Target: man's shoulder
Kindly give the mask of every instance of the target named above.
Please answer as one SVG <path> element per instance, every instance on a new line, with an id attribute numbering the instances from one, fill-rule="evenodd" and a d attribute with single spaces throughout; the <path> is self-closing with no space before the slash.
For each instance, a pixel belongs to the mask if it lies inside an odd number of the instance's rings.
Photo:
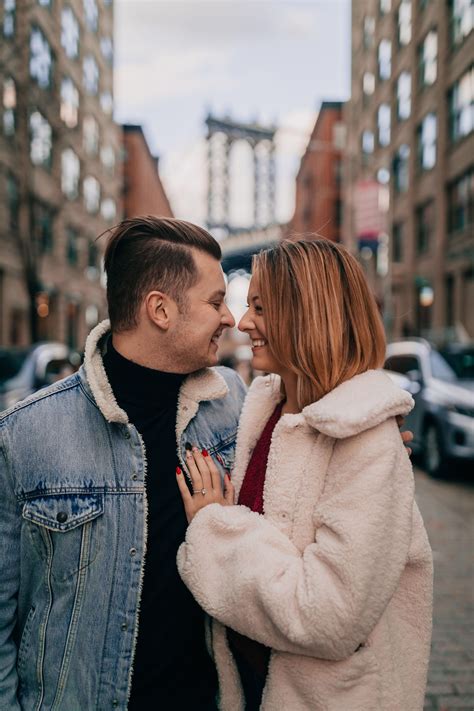
<path id="1" fill-rule="evenodd" d="M 50 408 L 57 408 L 59 401 L 79 388 L 80 384 L 80 377 L 77 372 L 49 386 L 37 391 L 0 413 L 0 427 L 5 426 L 16 420 L 38 415 L 38 409 L 44 411 Z"/>
<path id="2" fill-rule="evenodd" d="M 247 392 L 247 387 L 239 374 L 231 368 L 224 366 L 215 366 L 214 370 L 223 377 L 229 389 L 229 395 L 232 397 L 236 397 L 243 400 Z"/>

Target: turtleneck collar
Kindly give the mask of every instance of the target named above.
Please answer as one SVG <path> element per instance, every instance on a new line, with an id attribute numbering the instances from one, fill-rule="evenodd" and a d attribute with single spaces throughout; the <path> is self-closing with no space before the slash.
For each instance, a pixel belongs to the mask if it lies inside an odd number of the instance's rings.
<path id="1" fill-rule="evenodd" d="M 121 355 L 114 347 L 110 336 L 107 343 L 103 361 L 105 369 L 114 394 L 119 403 L 141 407 L 154 406 L 171 401 L 177 401 L 180 388 L 187 374 L 178 374 L 165 372 L 153 369 L 137 364 Z"/>

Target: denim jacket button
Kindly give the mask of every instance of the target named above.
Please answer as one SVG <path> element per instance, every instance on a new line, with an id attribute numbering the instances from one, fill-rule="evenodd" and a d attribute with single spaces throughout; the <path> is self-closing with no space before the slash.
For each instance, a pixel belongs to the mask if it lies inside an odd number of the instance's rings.
<path id="1" fill-rule="evenodd" d="M 126 631 L 128 628 L 128 624 L 125 622 L 124 621 L 121 625 L 121 629 L 122 631 Z"/>
<path id="2" fill-rule="evenodd" d="M 131 477 L 133 481 L 136 481 L 138 479 L 138 475 L 135 473 L 131 475 L 133 476 Z"/>
<path id="3" fill-rule="evenodd" d="M 136 548 L 132 547 L 129 551 L 130 556 L 133 557 L 135 556 L 137 552 Z"/>
<path id="4" fill-rule="evenodd" d="M 117 699 L 113 699 L 112 701 L 112 705 L 113 707 L 117 707 L 119 703 Z"/>
<path id="5" fill-rule="evenodd" d="M 126 439 L 130 439 L 131 436 L 129 431 L 127 428 L 124 432 L 124 436 Z"/>
<path id="6" fill-rule="evenodd" d="M 66 512 L 61 511 L 57 513 L 56 519 L 60 524 L 64 523 L 68 520 L 68 516 Z"/>

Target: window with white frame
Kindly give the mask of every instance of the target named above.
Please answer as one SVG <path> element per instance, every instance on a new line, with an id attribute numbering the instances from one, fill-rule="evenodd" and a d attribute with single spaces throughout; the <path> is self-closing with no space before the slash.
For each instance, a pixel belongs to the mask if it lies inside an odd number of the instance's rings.
<path id="1" fill-rule="evenodd" d="M 393 161 L 393 169 L 394 185 L 396 192 L 407 192 L 409 185 L 409 167 L 410 147 L 406 144 L 401 144 L 395 153 Z"/>
<path id="2" fill-rule="evenodd" d="M 101 215 L 103 219 L 109 222 L 114 220 L 116 216 L 116 206 L 115 201 L 111 198 L 105 198 L 101 204 Z"/>
<path id="3" fill-rule="evenodd" d="M 53 62 L 51 49 L 48 41 L 39 27 L 32 27 L 30 35 L 30 55 L 29 66 L 31 79 L 34 79 L 41 88 L 47 88 L 51 86 L 52 72 L 52 66 Z"/>
<path id="4" fill-rule="evenodd" d="M 99 83 L 99 69 L 95 58 L 91 55 L 87 55 L 83 61 L 83 76 L 84 86 L 87 92 L 92 95 L 96 95 L 98 93 Z"/>
<path id="5" fill-rule="evenodd" d="M 387 146 L 390 144 L 391 136 L 391 111 L 389 103 L 383 103 L 378 107 L 377 117 L 378 141 L 381 146 Z"/>
<path id="6" fill-rule="evenodd" d="M 96 119 L 92 116 L 88 116 L 84 118 L 83 125 L 83 143 L 86 153 L 91 156 L 97 155 L 99 148 L 99 125 Z"/>
<path id="7" fill-rule="evenodd" d="M 461 44 L 474 28 L 474 4 L 473 0 L 449 0 L 450 6 L 451 41 L 454 46 Z"/>
<path id="8" fill-rule="evenodd" d="M 84 204 L 88 213 L 93 214 L 98 212 L 100 205 L 100 185 L 97 179 L 92 176 L 87 176 L 83 182 L 83 188 Z"/>
<path id="9" fill-rule="evenodd" d="M 61 187 L 63 194 L 72 200 L 77 199 L 79 192 L 80 168 L 80 162 L 78 157 L 74 151 L 70 148 L 66 148 L 61 155 Z"/>
<path id="10" fill-rule="evenodd" d="M 474 131 L 474 63 L 461 77 L 453 86 L 448 95 L 450 134 L 453 141 L 456 141 L 468 135 Z"/>
<path id="11" fill-rule="evenodd" d="M 15 134 L 16 124 L 16 105 L 17 101 L 15 80 L 11 77 L 4 78 L 3 89 L 3 132 L 5 136 L 12 136 Z"/>
<path id="12" fill-rule="evenodd" d="M 384 15 L 389 13 L 391 9 L 391 0 L 379 0 L 379 10 L 381 15 Z"/>
<path id="13" fill-rule="evenodd" d="M 77 58 L 79 55 L 79 24 L 71 7 L 66 7 L 62 9 L 61 18 L 61 44 L 68 58 L 73 59 Z"/>
<path id="14" fill-rule="evenodd" d="M 375 77 L 372 72 L 366 71 L 368 72 L 364 72 L 362 82 L 363 92 L 366 97 L 370 97 L 374 93 L 375 87 Z"/>
<path id="15" fill-rule="evenodd" d="M 419 80 L 420 86 L 430 86 L 436 81 L 437 75 L 437 66 L 438 38 L 437 31 L 433 29 L 429 31 L 419 49 Z"/>
<path id="16" fill-rule="evenodd" d="M 411 15 L 412 9 L 411 4 L 411 0 L 402 0 L 398 9 L 398 41 L 400 46 L 405 46 L 410 43 L 412 35 L 412 24 Z"/>
<path id="17" fill-rule="evenodd" d="M 73 128 L 78 124 L 79 93 L 77 88 L 69 77 L 64 77 L 61 82 L 60 101 L 60 118 L 65 123 L 68 128 Z"/>
<path id="18" fill-rule="evenodd" d="M 98 11 L 97 0 L 83 0 L 84 13 L 87 26 L 90 31 L 96 32 L 98 27 Z"/>
<path id="19" fill-rule="evenodd" d="M 386 80 L 390 78 L 391 72 L 391 41 L 385 38 L 381 40 L 379 44 L 378 51 L 378 66 L 379 78 L 382 80 Z"/>
<path id="20" fill-rule="evenodd" d="M 424 117 L 417 131 L 418 163 L 419 167 L 423 170 L 428 170 L 434 167 L 436 162 L 437 128 L 437 118 L 435 113 L 431 112 Z"/>
<path id="21" fill-rule="evenodd" d="M 365 16 L 363 22 L 363 44 L 365 49 L 369 49 L 373 47 L 374 42 L 375 22 L 375 18 L 371 16 Z"/>
<path id="22" fill-rule="evenodd" d="M 106 91 L 101 94 L 100 99 L 101 108 L 106 114 L 111 115 L 113 111 L 113 100 L 112 95 L 110 91 Z"/>
<path id="23" fill-rule="evenodd" d="M 114 173 L 113 172 L 115 165 L 115 151 L 111 145 L 105 145 L 101 147 L 100 156 L 103 167 L 110 173 Z"/>
<path id="24" fill-rule="evenodd" d="M 3 7 L 4 5 L 3 28 L 3 33 L 6 38 L 10 38 L 14 36 L 15 32 L 15 22 L 16 0 L 4 0 Z"/>
<path id="25" fill-rule="evenodd" d="M 100 47 L 102 55 L 106 61 L 111 65 L 113 61 L 113 42 L 111 36 L 103 36 L 100 40 Z"/>
<path id="26" fill-rule="evenodd" d="M 396 87 L 397 103 L 397 116 L 399 120 L 405 120 L 410 117 L 411 109 L 411 74 L 407 71 L 403 71 L 398 78 Z"/>
<path id="27" fill-rule="evenodd" d="M 361 145 L 363 154 L 367 156 L 374 152 L 374 133 L 370 130 L 367 129 L 362 132 L 361 141 Z"/>
<path id="28" fill-rule="evenodd" d="M 30 133 L 30 156 L 31 162 L 35 165 L 50 168 L 51 164 L 52 150 L 52 130 L 51 126 L 45 117 L 36 109 L 30 115 L 29 123 Z"/>

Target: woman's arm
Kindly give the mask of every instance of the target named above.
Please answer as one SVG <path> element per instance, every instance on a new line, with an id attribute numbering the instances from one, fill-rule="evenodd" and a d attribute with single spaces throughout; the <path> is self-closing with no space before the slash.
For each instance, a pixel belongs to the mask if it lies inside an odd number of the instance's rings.
<path id="1" fill-rule="evenodd" d="M 216 503 L 198 512 L 189 527 L 185 542 L 178 551 L 178 565 L 181 576 L 201 606 L 223 624 L 278 650 L 336 660 L 348 657 L 365 641 L 379 619 L 396 589 L 407 559 L 411 536 L 413 508 L 413 476 L 410 464 L 393 418 L 369 431 L 336 443 L 326 479 L 325 490 L 315 509 L 314 520 L 316 531 L 315 541 L 301 553 L 272 522 L 242 506 L 224 507 Z"/>

